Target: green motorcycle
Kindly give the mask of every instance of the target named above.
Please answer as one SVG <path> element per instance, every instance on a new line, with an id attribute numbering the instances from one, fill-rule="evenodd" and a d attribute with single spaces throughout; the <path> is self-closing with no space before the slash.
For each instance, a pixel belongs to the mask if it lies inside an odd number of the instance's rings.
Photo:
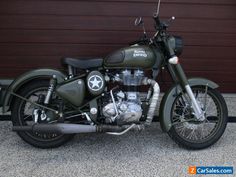
<path id="1" fill-rule="evenodd" d="M 11 111 L 12 115 L 13 131 L 16 131 L 23 140 L 32 145 L 41 148 L 51 148 L 60 146 L 70 140 L 75 134 L 82 133 L 106 133 L 112 135 L 122 135 L 129 131 L 140 131 L 149 127 L 153 120 L 159 97 L 160 89 L 156 79 L 161 69 L 164 68 L 169 72 L 174 84 L 164 96 L 161 102 L 159 116 L 161 127 L 163 131 L 168 133 L 173 140 L 184 148 L 196 149 L 200 149 L 208 147 L 218 141 L 224 132 L 227 124 L 228 113 L 226 104 L 221 94 L 217 91 L 218 85 L 212 81 L 202 78 L 187 78 L 181 66 L 179 58 L 182 52 L 183 44 L 181 37 L 175 36 L 168 34 L 167 29 L 174 17 L 167 22 L 160 21 L 159 14 L 160 0 L 159 0 L 156 12 L 153 17 L 155 24 L 156 33 L 150 38 L 147 37 L 142 18 L 138 18 L 134 21 L 136 26 L 142 26 L 144 30 L 143 37 L 139 40 L 134 42 L 128 47 L 118 50 L 104 58 L 84 59 L 64 58 L 61 63 L 67 68 L 67 75 L 60 71 L 52 69 L 37 69 L 24 74 L 15 80 L 10 86 L 4 100 L 4 111 Z M 147 76 L 146 71 L 152 71 L 152 76 Z"/>

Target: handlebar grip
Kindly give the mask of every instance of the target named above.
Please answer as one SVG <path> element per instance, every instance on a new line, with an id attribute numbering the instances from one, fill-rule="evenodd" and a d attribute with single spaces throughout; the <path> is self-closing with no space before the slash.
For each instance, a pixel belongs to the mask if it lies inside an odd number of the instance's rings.
<path id="1" fill-rule="evenodd" d="M 155 21 L 157 26 L 160 26 L 161 22 L 159 17 L 156 13 L 155 15 L 154 13 L 153 18 Z"/>
<path id="2" fill-rule="evenodd" d="M 156 19 L 155 17 L 155 21 L 158 26 L 162 25 L 161 24 L 161 22 L 158 16 Z"/>

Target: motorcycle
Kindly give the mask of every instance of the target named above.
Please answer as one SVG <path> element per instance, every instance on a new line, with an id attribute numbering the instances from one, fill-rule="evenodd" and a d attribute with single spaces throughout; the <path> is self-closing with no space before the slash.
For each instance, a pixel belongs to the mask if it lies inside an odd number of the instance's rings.
<path id="1" fill-rule="evenodd" d="M 37 69 L 26 73 L 17 78 L 9 87 L 7 94 L 5 96 L 3 107 L 5 112 L 10 110 L 12 114 L 13 131 L 16 131 L 21 138 L 26 142 L 34 146 L 41 148 L 52 148 L 60 146 L 70 140 L 75 134 L 84 133 L 105 133 L 111 135 L 122 135 L 130 131 L 142 131 L 149 127 L 153 120 L 159 97 L 160 89 L 156 79 L 160 70 L 164 68 L 169 72 L 174 84 L 165 94 L 161 102 L 159 114 L 160 124 L 163 131 L 167 133 L 176 143 L 185 148 L 192 149 L 202 149 L 210 146 L 217 142 L 224 132 L 227 124 L 228 113 L 226 103 L 220 92 L 216 90 L 219 86 L 212 81 L 202 78 L 195 78 L 187 79 L 179 59 L 183 49 L 183 41 L 181 37 L 170 35 L 167 30 L 174 17 L 170 20 L 166 22 L 160 20 L 159 16 L 160 0 L 159 0 L 156 13 L 153 16 L 156 32 L 151 38 L 147 36 L 142 18 L 138 18 L 134 21 L 136 26 L 142 26 L 144 31 L 143 36 L 140 40 L 133 42 L 129 47 L 125 47 L 112 53 L 105 58 L 85 59 L 63 58 L 62 63 L 67 69 L 67 74 L 55 69 Z M 151 71 L 152 76 L 147 76 L 146 71 Z"/>

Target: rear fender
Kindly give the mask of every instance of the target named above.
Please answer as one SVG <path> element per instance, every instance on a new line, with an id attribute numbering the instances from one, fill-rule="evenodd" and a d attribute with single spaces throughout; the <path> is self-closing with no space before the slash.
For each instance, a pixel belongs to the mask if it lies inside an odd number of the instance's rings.
<path id="1" fill-rule="evenodd" d="M 8 88 L 6 93 L 4 97 L 3 104 L 3 113 L 9 111 L 12 101 L 13 96 L 9 93 L 11 92 L 15 92 L 15 93 L 26 84 L 36 79 L 43 78 L 50 78 L 54 75 L 56 75 L 57 79 L 57 82 L 60 83 L 64 81 L 66 77 L 66 75 L 59 71 L 54 69 L 37 69 L 25 73 L 14 80 Z"/>
<path id="2" fill-rule="evenodd" d="M 178 94 L 181 93 L 182 90 L 180 85 L 175 85 L 165 94 L 161 102 L 160 109 L 160 121 L 161 127 L 164 132 L 168 132 L 170 129 L 172 125 L 171 122 L 171 112 L 172 106 Z M 199 85 L 203 86 L 207 86 L 212 89 L 215 89 L 219 87 L 216 83 L 207 79 L 201 78 L 192 78 L 188 80 L 190 87 L 193 86 L 199 86 Z"/>

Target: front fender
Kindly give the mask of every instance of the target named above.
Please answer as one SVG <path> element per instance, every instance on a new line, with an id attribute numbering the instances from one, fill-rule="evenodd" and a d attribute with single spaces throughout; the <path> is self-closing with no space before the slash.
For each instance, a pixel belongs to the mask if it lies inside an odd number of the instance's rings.
<path id="1" fill-rule="evenodd" d="M 182 90 L 180 86 L 181 85 L 175 85 L 165 94 L 161 102 L 160 109 L 160 123 L 161 127 L 164 132 L 168 132 L 170 129 L 172 125 L 171 120 L 171 111 L 174 101 L 177 96 Z M 199 85 L 203 86 L 207 86 L 212 89 L 215 89 L 219 87 L 216 83 L 207 79 L 201 78 L 192 78 L 188 80 L 190 87 L 193 86 L 199 86 Z"/>
<path id="2" fill-rule="evenodd" d="M 66 75 L 59 71 L 54 69 L 37 69 L 25 73 L 20 76 L 14 80 L 8 88 L 4 98 L 3 107 L 3 113 L 4 113 L 9 110 L 9 106 L 11 105 L 12 97 L 13 96 L 9 93 L 12 92 L 16 92 L 25 84 L 35 79 L 42 78 L 50 78 L 54 75 L 58 76 L 57 77 L 57 82 L 60 83 L 64 81 L 66 77 Z"/>

